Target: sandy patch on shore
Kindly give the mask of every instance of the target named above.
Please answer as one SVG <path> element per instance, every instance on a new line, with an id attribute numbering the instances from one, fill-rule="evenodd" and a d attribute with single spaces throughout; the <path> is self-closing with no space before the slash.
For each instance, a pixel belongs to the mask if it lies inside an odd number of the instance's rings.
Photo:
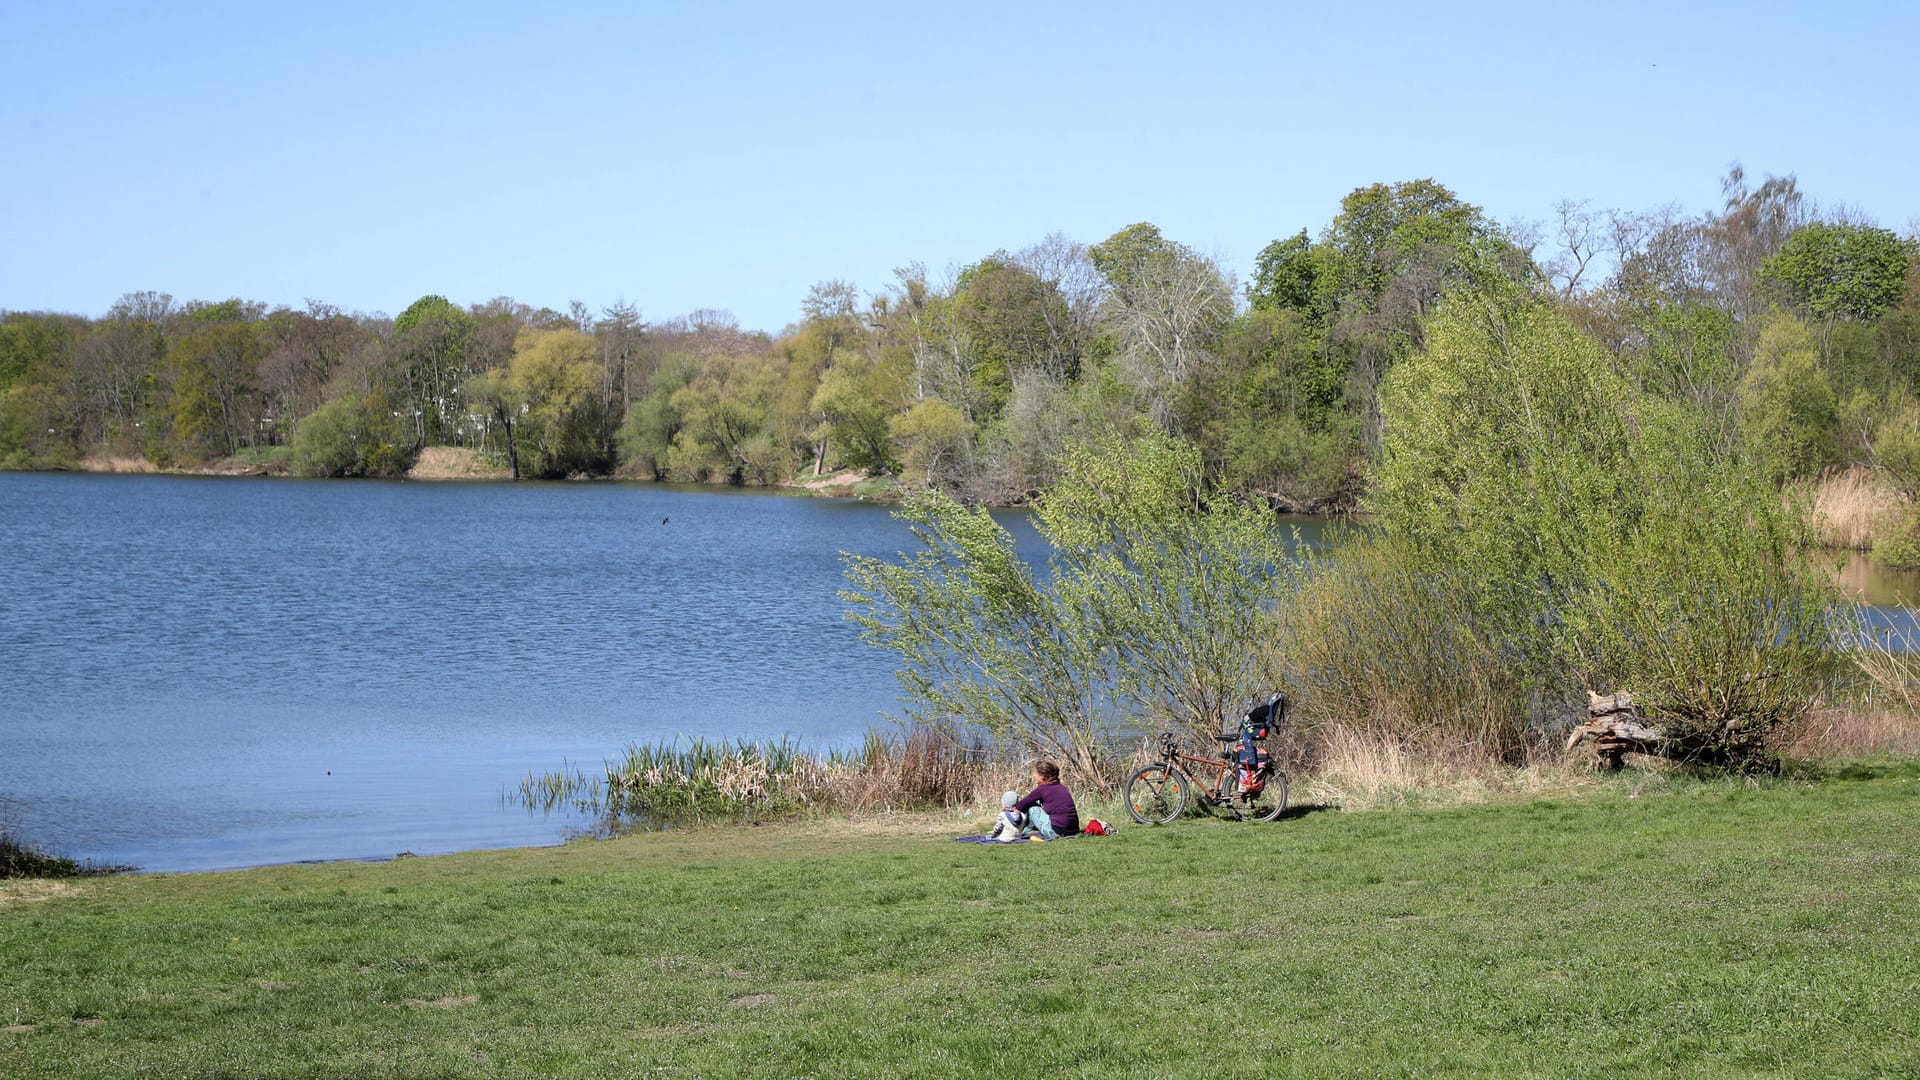
<path id="1" fill-rule="evenodd" d="M 778 486 L 801 489 L 823 494 L 851 494 L 855 486 L 869 479 L 863 471 L 852 469 L 846 469 L 814 477 L 785 481 Z"/>
<path id="2" fill-rule="evenodd" d="M 143 458 L 125 456 L 96 454 L 85 457 L 76 463 L 76 468 L 82 471 L 102 473 L 154 473 L 159 471 L 157 466 Z"/>
<path id="3" fill-rule="evenodd" d="M 507 469 L 491 464 L 476 451 L 458 447 L 427 447 L 421 453 L 416 463 L 406 474 L 410 480 L 479 480 L 505 479 L 509 474 Z"/>
<path id="4" fill-rule="evenodd" d="M 291 470 L 287 460 L 250 461 L 238 457 L 221 459 L 196 466 L 163 468 L 144 458 L 105 454 L 92 454 L 81 459 L 72 466 L 76 471 L 113 474 L 158 474 L 204 476 L 275 476 L 288 474 Z"/>

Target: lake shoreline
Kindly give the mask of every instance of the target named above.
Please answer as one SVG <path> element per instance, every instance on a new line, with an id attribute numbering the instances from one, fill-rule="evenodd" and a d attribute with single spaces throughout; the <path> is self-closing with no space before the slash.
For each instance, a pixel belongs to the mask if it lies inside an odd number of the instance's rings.
<path id="1" fill-rule="evenodd" d="M 454 447 L 428 447 L 404 474 L 387 477 L 311 477 L 299 475 L 285 458 L 255 459 L 243 455 L 190 466 L 158 464 L 143 457 L 113 454 L 92 454 L 60 467 L 33 469 L 0 469 L 19 474 L 76 474 L 186 477 L 403 481 L 430 483 L 622 483 L 785 493 L 876 502 L 899 502 L 905 494 L 894 478 L 848 469 L 786 479 L 770 485 L 736 483 L 724 477 L 697 481 L 677 481 L 619 472 L 602 475 L 577 474 L 558 480 L 513 479 L 505 466 L 498 466 L 476 452 Z M 1018 502 L 984 503 L 994 509 L 1015 509 L 1025 504 Z"/>

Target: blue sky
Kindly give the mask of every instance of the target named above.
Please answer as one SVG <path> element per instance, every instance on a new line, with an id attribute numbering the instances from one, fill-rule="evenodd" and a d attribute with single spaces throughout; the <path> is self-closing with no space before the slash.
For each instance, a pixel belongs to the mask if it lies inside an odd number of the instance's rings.
<path id="1" fill-rule="evenodd" d="M 810 282 L 845 277 L 872 291 L 909 260 L 940 269 L 1061 231 L 1090 242 L 1141 219 L 1245 272 L 1269 239 L 1326 224 L 1345 192 L 1369 182 L 1433 176 L 1503 220 L 1544 218 L 1566 196 L 1632 208 L 1715 205 L 1723 171 L 1737 159 L 1753 174 L 1791 171 L 1822 201 L 1850 203 L 1902 232 L 1920 210 L 1920 132 L 1909 51 L 1920 35 L 1920 5 L 1893 2 L 1630 4 L 962 4 L 958 5 L 558 4 L 121 5 L 7 2 L 0 23 L 0 308 L 101 312 L 122 292 L 153 288 L 184 298 L 324 299 L 354 310 L 397 312 L 430 291 L 467 303 L 505 294 L 536 306 L 631 299 L 651 318 L 726 306 L 751 327 L 776 330 L 794 318 Z"/>

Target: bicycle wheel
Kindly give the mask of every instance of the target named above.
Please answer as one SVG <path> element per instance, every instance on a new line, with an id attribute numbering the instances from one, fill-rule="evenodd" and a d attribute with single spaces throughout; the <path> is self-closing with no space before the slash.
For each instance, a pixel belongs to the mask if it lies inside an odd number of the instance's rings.
<path id="1" fill-rule="evenodd" d="M 1128 780 L 1124 792 L 1129 813 L 1135 821 L 1144 824 L 1165 824 L 1174 821 L 1185 812 L 1189 798 L 1190 783 L 1182 772 L 1163 763 L 1154 763 L 1136 770 Z"/>
<path id="2" fill-rule="evenodd" d="M 1276 769 L 1267 780 L 1261 792 L 1251 798 L 1248 812 L 1253 821 L 1270 822 L 1279 818 L 1286 808 L 1288 796 L 1288 781 L 1285 773 Z"/>

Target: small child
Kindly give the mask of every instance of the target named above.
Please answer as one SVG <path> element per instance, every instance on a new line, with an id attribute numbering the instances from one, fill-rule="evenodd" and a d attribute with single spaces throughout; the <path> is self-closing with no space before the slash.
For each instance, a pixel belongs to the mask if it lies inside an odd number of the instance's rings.
<path id="1" fill-rule="evenodd" d="M 1002 843 L 1018 842 L 1027 823 L 1025 817 L 1014 808 L 1019 799 L 1018 793 L 1013 791 L 1003 792 L 1002 807 L 993 830 L 989 835 Z"/>

